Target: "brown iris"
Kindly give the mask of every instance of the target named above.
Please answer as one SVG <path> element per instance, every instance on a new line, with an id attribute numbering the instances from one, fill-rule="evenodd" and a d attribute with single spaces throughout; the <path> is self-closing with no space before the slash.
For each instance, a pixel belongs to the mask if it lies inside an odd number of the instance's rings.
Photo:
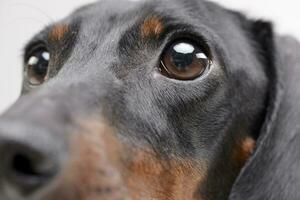
<path id="1" fill-rule="evenodd" d="M 161 59 L 160 68 L 161 73 L 166 76 L 170 78 L 182 80 L 191 80 L 195 79 L 203 74 L 210 65 L 210 60 L 203 50 L 199 47 L 190 42 L 184 41 L 176 42 L 166 49 Z"/>
<path id="2" fill-rule="evenodd" d="M 48 73 L 48 69 L 49 65 L 50 55 L 49 51 L 45 48 L 37 48 L 31 53 L 26 62 L 27 72 L 27 76 L 28 80 L 31 85 L 38 85 L 42 84 L 45 80 Z"/>

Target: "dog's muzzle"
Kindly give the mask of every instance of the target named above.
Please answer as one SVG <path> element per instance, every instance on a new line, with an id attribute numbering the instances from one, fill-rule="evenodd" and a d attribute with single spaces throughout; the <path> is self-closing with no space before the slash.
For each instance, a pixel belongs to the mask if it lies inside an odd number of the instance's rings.
<path id="1" fill-rule="evenodd" d="M 115 153 L 108 145 L 116 146 L 111 143 L 114 139 L 109 138 L 113 136 L 103 121 L 98 118 L 94 124 L 93 119 L 87 119 L 92 112 L 90 108 L 84 106 L 88 104 L 84 102 L 89 100 L 87 95 L 78 96 L 78 91 L 73 92 L 69 90 L 66 92 L 54 92 L 52 93 L 40 91 L 32 95 L 28 95 L 23 97 L 9 110 L 0 118 L 0 199 L 6 200 L 41 199 L 62 199 L 66 200 L 71 199 L 88 199 L 87 195 L 98 193 L 99 197 L 99 191 L 111 191 L 119 182 L 117 170 L 111 160 Z"/>
<path id="2" fill-rule="evenodd" d="M 41 90 L 23 97 L 9 110 L 0 118 L 0 199 L 7 200 L 123 200 L 130 199 L 134 200 L 167 199 L 173 194 L 175 200 L 192 199 L 199 184 L 203 179 L 206 169 L 206 164 L 191 158 L 173 157 L 162 157 L 149 146 L 142 146 L 137 144 L 130 134 L 119 132 L 112 124 L 112 119 L 107 118 L 109 110 L 100 109 L 110 104 L 102 99 L 103 94 L 95 96 L 93 92 L 82 93 L 82 87 L 71 87 L 66 90 Z"/>

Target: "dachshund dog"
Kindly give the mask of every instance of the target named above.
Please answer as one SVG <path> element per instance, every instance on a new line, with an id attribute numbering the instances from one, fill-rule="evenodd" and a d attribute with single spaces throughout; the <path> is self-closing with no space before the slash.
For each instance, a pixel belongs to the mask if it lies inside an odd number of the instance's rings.
<path id="1" fill-rule="evenodd" d="M 249 19 L 241 13 L 225 9 L 214 3 L 198 0 L 149 0 L 135 2 L 124 0 L 106 0 L 82 7 L 63 20 L 49 26 L 35 36 L 24 49 L 24 76 L 22 96 L 9 110 L 0 117 L 0 200 L 225 200 L 300 200 L 300 88 L 300 55 L 300 45 L 294 38 L 277 36 L 273 31 L 272 24 L 266 21 Z"/>

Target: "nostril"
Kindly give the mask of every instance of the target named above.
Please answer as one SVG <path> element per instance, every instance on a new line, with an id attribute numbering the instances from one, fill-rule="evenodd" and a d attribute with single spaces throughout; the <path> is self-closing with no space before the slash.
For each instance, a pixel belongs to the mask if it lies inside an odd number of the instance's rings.
<path id="1" fill-rule="evenodd" d="M 60 171 L 64 166 L 62 165 L 67 161 L 68 147 L 65 138 L 47 129 L 43 126 L 38 124 L 30 124 L 29 122 L 21 120 L 22 121 L 7 119 L 0 118 L 0 200 L 5 199 L 31 199 L 35 198 L 52 186 L 59 179 Z"/>
<path id="2" fill-rule="evenodd" d="M 36 190 L 47 184 L 56 173 L 57 171 L 57 167 L 54 161 L 47 156 L 42 154 L 41 152 L 34 151 L 29 148 L 20 148 L 15 146 L 11 146 L 6 150 L 5 173 L 7 183 L 24 195 L 33 193 Z"/>
<path id="3" fill-rule="evenodd" d="M 19 154 L 14 155 L 11 162 L 11 167 L 12 171 L 21 176 L 36 177 L 40 175 L 42 175 L 36 170 L 34 165 L 34 161 L 29 158 L 29 157 L 25 155 Z"/>

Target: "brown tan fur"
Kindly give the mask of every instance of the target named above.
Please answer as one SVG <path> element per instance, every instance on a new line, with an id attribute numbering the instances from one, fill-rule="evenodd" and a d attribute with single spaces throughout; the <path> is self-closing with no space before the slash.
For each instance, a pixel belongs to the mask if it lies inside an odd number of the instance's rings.
<path id="1" fill-rule="evenodd" d="M 234 163 L 236 167 L 241 168 L 245 163 L 250 156 L 253 151 L 253 150 L 255 147 L 255 140 L 250 137 L 245 137 L 245 138 L 238 140 L 236 146 L 233 151 L 232 158 Z"/>
<path id="2" fill-rule="evenodd" d="M 152 37 L 156 37 L 158 38 L 162 33 L 164 29 L 163 23 L 162 22 L 159 17 L 155 16 L 150 16 L 145 19 L 140 28 L 142 38 Z"/>
<path id="3" fill-rule="evenodd" d="M 103 122 L 89 123 L 84 125 L 89 127 L 74 137 L 70 148 L 71 154 L 71 161 L 67 163 L 59 179 L 54 184 L 55 186 L 46 199 L 58 199 L 71 200 L 75 199 L 82 200 L 180 200 L 189 200 L 198 199 L 194 195 L 205 174 L 206 169 L 205 164 L 188 158 L 184 159 L 180 158 L 165 159 L 161 158 L 151 150 L 124 144 L 121 144 L 113 133 L 113 130 Z"/>
<path id="4" fill-rule="evenodd" d="M 68 26 L 63 24 L 56 24 L 58 25 L 54 25 L 49 32 L 48 36 L 49 40 L 53 41 L 57 41 L 61 40 L 68 30 Z"/>
<path id="5" fill-rule="evenodd" d="M 151 151 L 143 150 L 136 150 L 132 152 L 134 156 L 130 161 L 127 168 L 128 172 L 126 180 L 126 185 L 130 188 L 129 195 L 135 200 L 141 199 L 148 200 L 156 199 L 159 200 L 187 200 L 200 199 L 195 197 L 195 194 L 205 174 L 205 167 L 203 163 L 197 162 L 191 159 L 182 159 L 178 158 L 166 159 L 161 158 Z"/>
<path id="6" fill-rule="evenodd" d="M 57 199 L 72 200 L 76 199 L 81 200 L 126 200 L 129 198 L 125 198 L 125 190 L 120 173 L 120 167 L 118 163 L 118 158 L 120 145 L 112 133 L 113 131 L 102 121 L 98 123 L 90 122 L 84 124 L 82 132 L 74 135 L 70 145 L 70 158 L 59 178 L 54 185 L 56 186 L 50 193 L 48 199 Z"/>

